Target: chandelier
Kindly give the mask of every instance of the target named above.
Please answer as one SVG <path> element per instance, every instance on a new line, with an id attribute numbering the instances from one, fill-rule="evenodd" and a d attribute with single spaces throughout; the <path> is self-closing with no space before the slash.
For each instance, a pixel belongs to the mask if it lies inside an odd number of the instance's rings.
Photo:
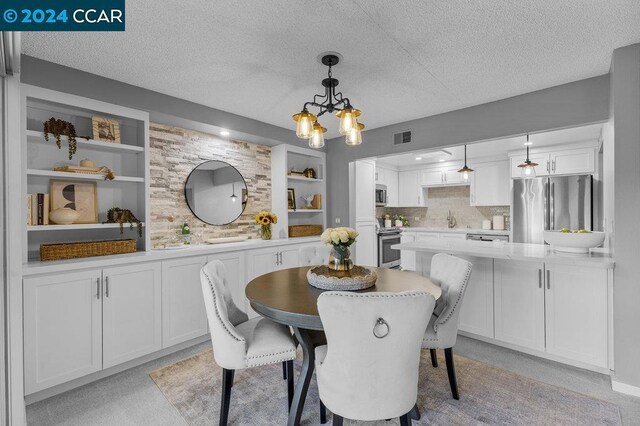
<path id="1" fill-rule="evenodd" d="M 324 147 L 324 133 L 328 130 L 317 121 L 319 117 L 326 113 L 335 113 L 339 120 L 339 133 L 345 136 L 346 145 L 360 145 L 362 141 L 362 131 L 365 126 L 356 119 L 361 115 L 361 111 L 352 107 L 349 99 L 343 96 L 341 92 L 336 92 L 339 81 L 332 77 L 332 67 L 338 64 L 340 58 L 335 52 L 321 56 L 321 63 L 328 66 L 328 77 L 322 80 L 325 91 L 324 95 L 315 94 L 313 101 L 305 103 L 301 112 L 291 117 L 297 122 L 296 131 L 297 137 L 309 140 L 309 147 L 318 149 Z M 316 116 L 309 112 L 308 106 L 318 107 L 319 111 Z"/>

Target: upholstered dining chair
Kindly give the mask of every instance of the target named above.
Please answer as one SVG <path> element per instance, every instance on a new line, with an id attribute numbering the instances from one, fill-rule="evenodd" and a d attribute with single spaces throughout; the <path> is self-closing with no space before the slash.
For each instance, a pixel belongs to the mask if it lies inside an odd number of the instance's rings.
<path id="1" fill-rule="evenodd" d="M 411 425 L 409 413 L 416 403 L 421 344 L 425 329 L 435 305 L 434 296 L 418 290 L 398 293 L 377 293 L 325 292 L 318 297 L 318 308 L 328 344 L 316 348 L 316 370 L 320 399 L 334 415 L 333 425 L 342 425 L 343 418 L 366 421 L 379 420 L 400 417 L 401 425 Z"/>
<path id="2" fill-rule="evenodd" d="M 286 363 L 287 373 L 288 402 L 290 408 L 293 396 L 293 361 L 296 356 L 296 347 L 288 328 L 264 318 L 248 319 L 247 315 L 237 307 L 233 301 L 227 285 L 224 263 L 214 260 L 205 265 L 201 270 L 200 276 L 210 331 L 215 361 L 223 370 L 220 419 L 218 424 L 227 425 L 231 392 L 235 370 L 281 363 Z"/>
<path id="3" fill-rule="evenodd" d="M 300 249 L 300 262 L 301 266 L 324 265 L 328 263 L 329 254 L 330 250 L 328 246 L 306 246 L 301 248 Z"/>
<path id="4" fill-rule="evenodd" d="M 459 400 L 459 395 L 453 357 L 453 348 L 456 343 L 460 310 L 468 281 L 472 270 L 472 263 L 454 256 L 443 253 L 433 255 L 431 266 L 431 280 L 442 288 L 442 293 L 427 327 L 422 344 L 422 348 L 430 350 L 433 367 L 438 367 L 436 349 L 444 349 L 447 371 L 453 399 Z"/>

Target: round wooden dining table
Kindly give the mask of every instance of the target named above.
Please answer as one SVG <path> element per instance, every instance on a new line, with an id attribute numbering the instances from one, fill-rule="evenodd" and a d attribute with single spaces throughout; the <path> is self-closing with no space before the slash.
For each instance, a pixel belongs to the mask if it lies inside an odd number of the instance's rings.
<path id="1" fill-rule="evenodd" d="M 318 296 L 325 291 L 309 285 L 306 275 L 311 266 L 286 269 L 261 275 L 248 283 L 245 292 L 252 308 L 259 314 L 276 322 L 292 327 L 296 338 L 303 351 L 303 361 L 299 378 L 295 386 L 295 390 L 289 414 L 288 426 L 299 425 L 308 389 L 315 368 L 315 346 L 324 342 L 318 340 L 323 329 L 317 306 Z M 437 301 L 441 295 L 441 289 L 430 280 L 415 273 L 391 269 L 370 267 L 377 272 L 378 278 L 374 286 L 360 292 L 398 292 L 414 290 L 422 290 L 432 294 Z"/>

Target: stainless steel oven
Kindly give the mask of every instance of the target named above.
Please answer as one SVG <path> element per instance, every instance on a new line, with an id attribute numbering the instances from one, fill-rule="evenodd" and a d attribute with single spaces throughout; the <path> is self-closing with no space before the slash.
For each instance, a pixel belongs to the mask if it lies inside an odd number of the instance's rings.
<path id="1" fill-rule="evenodd" d="M 380 267 L 396 269 L 400 267 L 400 251 L 391 249 L 391 246 L 401 243 L 401 230 L 397 229 L 387 231 L 380 229 L 378 236 L 378 266 Z"/>
<path id="2" fill-rule="evenodd" d="M 375 193 L 375 201 L 376 207 L 383 207 L 387 205 L 387 189 L 386 185 L 377 184 L 376 186 Z"/>

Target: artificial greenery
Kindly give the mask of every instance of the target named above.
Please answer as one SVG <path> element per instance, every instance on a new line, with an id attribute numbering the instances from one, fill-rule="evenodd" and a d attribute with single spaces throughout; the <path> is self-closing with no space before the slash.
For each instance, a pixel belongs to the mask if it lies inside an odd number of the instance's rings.
<path id="1" fill-rule="evenodd" d="M 64 135 L 68 137 L 69 160 L 70 158 L 70 161 L 77 150 L 77 142 L 76 138 L 77 136 L 75 127 L 72 123 L 52 117 L 47 121 L 43 123 L 44 139 L 49 142 L 49 134 L 51 134 L 55 137 L 58 148 L 61 149 L 61 136 Z M 82 138 L 89 140 L 89 137 L 83 136 Z"/>
<path id="2" fill-rule="evenodd" d="M 394 216 L 394 220 L 399 220 L 401 221 L 403 226 L 406 227 L 410 226 L 409 225 L 409 222 L 405 215 L 399 214 L 395 214 Z"/>
<path id="3" fill-rule="evenodd" d="M 130 228 L 132 231 L 135 223 L 137 226 L 138 232 L 140 239 L 142 236 L 142 225 L 140 220 L 136 218 L 134 214 L 129 210 L 115 207 L 108 210 L 107 217 L 107 223 L 120 223 L 120 233 L 123 234 L 123 223 L 130 223 Z"/>

